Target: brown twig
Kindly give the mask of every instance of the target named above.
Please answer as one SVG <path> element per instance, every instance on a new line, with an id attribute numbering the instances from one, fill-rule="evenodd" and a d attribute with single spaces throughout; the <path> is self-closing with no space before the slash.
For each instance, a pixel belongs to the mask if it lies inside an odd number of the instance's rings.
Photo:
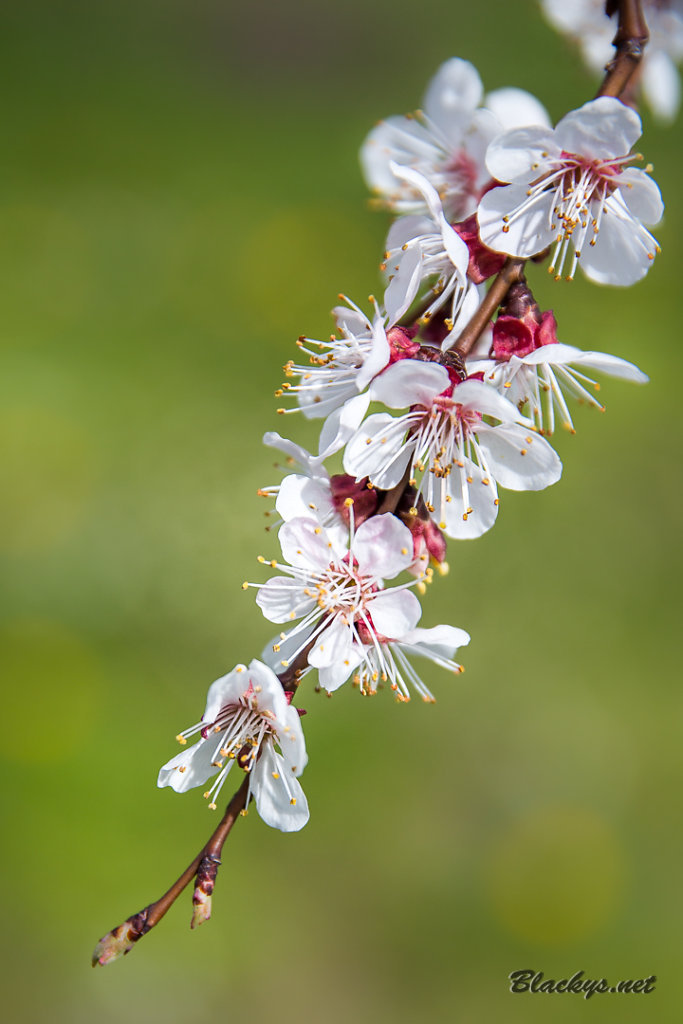
<path id="1" fill-rule="evenodd" d="M 463 357 L 468 356 L 498 308 L 504 300 L 510 286 L 520 279 L 526 261 L 521 259 L 509 258 L 491 285 L 480 305 L 454 344 L 451 349 Z"/>
<path id="2" fill-rule="evenodd" d="M 237 818 L 246 805 L 250 777 L 246 775 L 240 787 L 231 799 L 219 824 L 206 844 L 184 871 L 162 897 L 128 919 L 101 939 L 94 951 L 92 960 L 93 966 L 104 965 L 129 952 L 137 941 L 161 920 L 181 893 L 197 874 L 203 859 L 208 858 L 215 863 L 220 863 L 220 855 L 223 846 Z"/>
<path id="3" fill-rule="evenodd" d="M 649 35 L 648 28 L 642 10 L 641 0 L 609 0 L 606 4 L 606 13 L 610 16 L 618 12 L 618 26 L 613 42 L 616 52 L 615 57 L 606 67 L 606 73 L 601 86 L 596 95 L 600 97 L 604 96 L 617 97 L 621 96 L 641 61 Z"/>

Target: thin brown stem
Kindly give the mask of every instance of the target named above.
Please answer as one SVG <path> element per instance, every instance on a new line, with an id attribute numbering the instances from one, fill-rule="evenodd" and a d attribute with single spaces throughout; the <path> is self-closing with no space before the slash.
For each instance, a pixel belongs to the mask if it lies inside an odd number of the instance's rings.
<path id="1" fill-rule="evenodd" d="M 509 258 L 491 285 L 480 305 L 454 344 L 451 348 L 464 358 L 468 356 L 498 308 L 504 300 L 510 286 L 520 279 L 526 261 L 521 259 Z"/>
<path id="2" fill-rule="evenodd" d="M 641 0 L 607 0 L 606 13 L 610 15 L 618 12 L 618 26 L 613 42 L 616 52 L 615 57 L 606 67 L 606 74 L 597 96 L 620 97 L 626 88 L 632 76 L 640 64 L 649 35 L 647 24 L 643 14 Z"/>
<path id="3" fill-rule="evenodd" d="M 246 807 L 250 776 L 246 775 L 240 787 L 231 799 L 219 824 L 206 844 L 184 871 L 162 897 L 128 919 L 101 939 L 97 946 L 93 955 L 93 966 L 106 964 L 130 951 L 135 943 L 162 919 L 182 892 L 196 876 L 201 863 L 204 858 L 219 862 L 222 848 L 239 814 Z"/>

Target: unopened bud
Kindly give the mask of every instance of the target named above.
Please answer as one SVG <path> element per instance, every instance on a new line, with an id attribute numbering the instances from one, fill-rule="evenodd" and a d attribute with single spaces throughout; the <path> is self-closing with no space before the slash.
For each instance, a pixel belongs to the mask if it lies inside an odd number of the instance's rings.
<path id="1" fill-rule="evenodd" d="M 92 959 L 92 966 L 103 966 L 116 960 L 130 952 L 138 940 L 151 929 L 152 925 L 148 923 L 148 916 L 151 905 L 131 917 L 100 939 L 93 952 Z"/>
<path id="2" fill-rule="evenodd" d="M 211 918 L 212 896 L 220 860 L 209 853 L 202 858 L 197 872 L 193 897 L 193 914 L 191 924 L 193 929 Z"/>

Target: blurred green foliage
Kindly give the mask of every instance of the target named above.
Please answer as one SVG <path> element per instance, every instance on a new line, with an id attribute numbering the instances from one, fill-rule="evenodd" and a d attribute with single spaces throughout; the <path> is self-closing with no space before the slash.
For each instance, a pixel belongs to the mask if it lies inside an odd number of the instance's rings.
<path id="1" fill-rule="evenodd" d="M 448 620 L 472 632 L 464 677 L 430 674 L 435 707 L 342 691 L 332 700 L 306 693 L 310 825 L 294 837 L 272 832 L 252 812 L 228 840 L 209 925 L 191 934 L 188 896 L 126 961 L 107 970 L 90 971 L 89 950 L 107 929 L 157 896 L 193 856 L 215 821 L 200 796 L 155 790 L 156 771 L 175 751 L 173 736 L 201 714 L 207 686 L 216 676 L 257 654 L 271 633 L 240 582 L 264 577 L 253 556 L 276 553 L 276 538 L 265 533 L 256 487 L 279 479 L 260 435 L 279 427 L 272 394 L 297 335 L 325 336 L 339 290 L 360 301 L 377 288 L 386 219 L 367 210 L 356 150 L 375 119 L 417 107 L 430 74 L 453 53 L 477 63 L 488 89 L 511 83 L 534 90 L 556 118 L 591 97 L 594 87 L 573 52 L 544 24 L 533 3 L 343 3 L 197 0 L 13 3 L 3 5 L 0 39 L 4 139 L 0 201 L 2 513 L 3 796 L 4 1016 L 13 1022 L 266 1020 L 288 1022 L 575 1021 L 586 1013 L 581 996 L 509 995 L 508 972 L 532 966 L 557 979 L 583 969 L 588 977 L 660 979 L 652 996 L 594 995 L 602 1021 L 680 1020 L 681 784 L 679 704 L 681 439 L 677 272 L 681 269 L 680 134 L 646 122 L 644 148 L 668 201 L 660 258 L 646 281 L 626 292 L 531 279 L 543 304 L 555 308 L 562 340 L 635 359 L 652 377 L 647 389 L 606 381 L 607 416 L 579 409 L 576 436 L 556 439 L 566 467 L 563 482 L 543 494 L 504 494 L 497 529 L 477 542 L 450 545 L 451 576 L 435 584 L 425 603 L 424 625 Z M 311 426 L 291 418 L 285 426 L 302 443 L 315 444 Z"/>

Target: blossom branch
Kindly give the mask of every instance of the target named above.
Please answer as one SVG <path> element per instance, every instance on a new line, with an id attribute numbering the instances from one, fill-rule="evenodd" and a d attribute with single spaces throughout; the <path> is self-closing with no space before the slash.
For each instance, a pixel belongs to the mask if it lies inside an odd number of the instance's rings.
<path id="1" fill-rule="evenodd" d="M 164 916 L 193 878 L 197 877 L 197 890 L 203 892 L 205 898 L 210 896 L 220 859 L 222 848 L 238 816 L 246 808 L 250 776 L 246 775 L 240 787 L 230 801 L 221 821 L 204 847 L 162 897 L 128 919 L 103 937 L 98 943 L 93 953 L 92 966 L 105 965 L 130 952 L 136 942 L 151 930 Z M 192 921 L 192 928 L 210 915 L 197 910 L 202 898 L 198 896 L 195 900 L 195 911 Z"/>
<path id="2" fill-rule="evenodd" d="M 597 96 L 620 97 L 628 85 L 629 81 L 641 62 L 646 44 L 649 38 L 649 32 L 642 10 L 641 0 L 607 0 L 606 12 L 609 17 L 618 12 L 618 27 L 613 42 L 616 52 L 615 58 L 606 66 L 606 74 Z"/>

